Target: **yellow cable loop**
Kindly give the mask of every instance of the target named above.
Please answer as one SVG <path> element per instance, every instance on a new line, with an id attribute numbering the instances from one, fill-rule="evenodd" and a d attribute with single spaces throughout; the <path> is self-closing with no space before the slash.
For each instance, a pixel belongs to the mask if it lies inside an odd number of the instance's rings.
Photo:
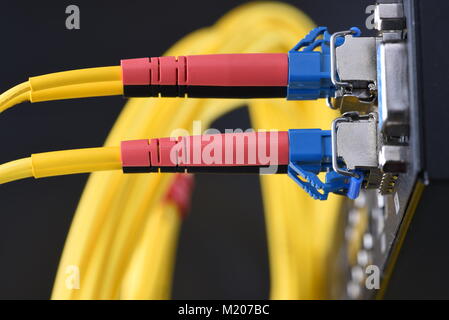
<path id="1" fill-rule="evenodd" d="M 140 300 L 147 299 L 169 299 L 171 287 L 166 284 L 171 282 L 171 275 L 173 271 L 175 254 L 179 229 L 181 221 L 178 209 L 174 204 L 162 202 L 154 209 L 151 219 L 147 219 L 143 232 L 145 236 L 145 241 L 140 241 L 133 254 L 129 269 L 124 278 L 121 290 L 121 297 L 124 299 Z"/>

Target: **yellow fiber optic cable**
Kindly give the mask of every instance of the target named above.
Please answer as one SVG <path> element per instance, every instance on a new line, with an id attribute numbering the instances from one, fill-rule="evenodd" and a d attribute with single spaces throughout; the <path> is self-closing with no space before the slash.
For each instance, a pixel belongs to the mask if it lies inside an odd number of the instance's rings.
<path id="1" fill-rule="evenodd" d="M 0 165 L 0 184 L 31 177 L 37 178 L 80 173 L 88 173 L 96 171 L 115 170 L 121 169 L 120 151 L 120 147 L 103 147 L 101 148 L 92 148 L 58 151 L 34 154 L 31 157 L 13 161 Z"/>
<path id="2" fill-rule="evenodd" d="M 0 165 L 0 184 L 2 184 L 22 179 L 28 178 L 33 176 L 33 173 L 31 157 L 27 158 L 16 160 Z"/>
<path id="3" fill-rule="evenodd" d="M 112 67 L 102 67 L 82 69 L 54 73 L 30 78 L 29 80 L 30 88 L 30 101 L 35 102 L 64 99 L 113 95 L 119 95 L 123 94 L 123 86 L 121 76 L 121 70 L 120 66 L 114 66 Z"/>
<path id="4" fill-rule="evenodd" d="M 29 100 L 29 93 L 30 89 L 29 82 L 24 82 L 8 90 L 0 95 L 0 112 L 2 112 L 7 109 L 15 105 Z"/>
<path id="5" fill-rule="evenodd" d="M 120 66 L 113 66 L 111 67 L 102 67 L 90 68 L 74 70 L 52 73 L 44 75 L 32 77 L 29 80 L 30 86 L 32 91 L 37 91 L 60 87 L 68 86 L 87 83 L 98 83 L 116 81 L 121 81 L 121 70 Z"/>
<path id="6" fill-rule="evenodd" d="M 26 101 L 35 102 L 65 99 L 100 96 L 115 95 L 119 95 L 123 94 L 123 85 L 121 79 L 121 70 L 120 66 L 113 66 L 111 67 L 100 67 L 58 72 L 29 78 L 29 80 L 12 88 L 0 95 L 0 112 L 7 110 L 15 105 Z"/>

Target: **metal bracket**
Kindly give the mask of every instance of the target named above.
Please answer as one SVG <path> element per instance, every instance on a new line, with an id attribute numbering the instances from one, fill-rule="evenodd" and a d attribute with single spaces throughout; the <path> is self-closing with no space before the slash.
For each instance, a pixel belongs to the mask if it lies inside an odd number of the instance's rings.
<path id="1" fill-rule="evenodd" d="M 338 144 L 337 140 L 338 134 L 338 124 L 345 122 L 345 123 L 363 120 L 374 120 L 374 126 L 377 121 L 376 114 L 372 113 L 365 115 L 361 115 L 356 112 L 349 112 L 342 115 L 343 116 L 334 120 L 332 123 L 331 133 L 332 147 L 332 167 L 334 171 L 342 175 L 358 178 L 358 174 L 356 172 L 340 166 L 339 159 Z M 376 142 L 375 140 L 371 145 L 367 146 L 370 148 L 375 148 L 377 153 Z M 377 140 L 377 136 L 375 133 L 371 139 Z M 372 166 L 377 168 L 377 163 L 373 163 Z M 350 143 L 350 141 L 347 142 Z"/>
<path id="2" fill-rule="evenodd" d="M 336 95 L 334 100 L 329 95 L 327 98 L 327 105 L 333 109 L 340 109 L 345 105 L 344 100 L 345 97 L 355 97 L 357 102 L 357 108 L 354 110 L 371 110 L 376 97 L 375 91 L 377 90 L 376 86 L 375 43 L 375 39 L 370 37 L 360 37 L 361 31 L 354 27 L 349 30 L 333 33 L 330 39 L 330 69 L 331 81 L 335 88 Z M 354 111 L 353 101 L 350 103 Z"/>

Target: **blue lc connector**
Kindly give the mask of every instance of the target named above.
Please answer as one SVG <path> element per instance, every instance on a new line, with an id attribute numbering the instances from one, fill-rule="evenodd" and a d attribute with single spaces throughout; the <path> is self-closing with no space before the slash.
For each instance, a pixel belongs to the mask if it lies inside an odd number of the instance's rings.
<path id="1" fill-rule="evenodd" d="M 329 130 L 313 129 L 292 129 L 288 131 L 289 133 L 289 156 L 288 175 L 311 196 L 315 199 L 326 200 L 330 192 L 346 196 L 349 198 L 354 199 L 358 197 L 362 184 L 364 176 L 362 172 L 357 171 L 357 177 L 351 177 L 339 174 L 332 169 L 332 150 L 331 133 Z M 326 172 L 325 182 L 322 182 L 318 176 L 319 172 Z"/>
<path id="2" fill-rule="evenodd" d="M 334 97 L 336 89 L 331 80 L 330 45 L 331 34 L 327 31 L 327 27 L 318 27 L 314 29 L 293 48 L 289 52 L 289 69 L 287 95 L 287 100 L 315 100 L 321 98 Z M 338 37 L 334 46 L 341 46 L 344 42 L 344 37 Z M 353 36 L 360 36 L 360 31 L 357 27 L 352 27 Z M 322 51 L 315 51 L 318 47 Z"/>

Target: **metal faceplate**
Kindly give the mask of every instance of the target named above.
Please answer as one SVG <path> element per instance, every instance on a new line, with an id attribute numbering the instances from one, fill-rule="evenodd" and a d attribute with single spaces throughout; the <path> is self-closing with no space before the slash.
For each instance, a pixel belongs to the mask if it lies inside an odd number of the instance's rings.
<path id="1" fill-rule="evenodd" d="M 385 134 L 393 136 L 401 136 L 408 135 L 409 125 L 408 112 L 409 108 L 408 95 L 409 95 L 407 82 L 408 78 L 408 74 L 407 49 L 405 40 L 398 42 L 391 42 L 381 43 L 378 50 L 379 64 L 379 89 L 382 94 L 379 97 L 379 108 L 381 129 Z"/>
<path id="2" fill-rule="evenodd" d="M 416 73 L 416 54 L 414 4 L 412 0 L 404 0 L 403 4 L 396 1 L 394 5 L 384 1 L 377 5 L 376 21 L 378 29 L 377 46 L 363 61 L 354 62 L 353 66 L 363 63 L 372 64 L 372 56 L 377 54 L 374 63 L 377 67 L 378 103 L 374 110 L 379 112 L 378 140 L 376 152 L 379 166 L 383 171 L 381 190 L 364 190 L 356 200 L 346 202 L 343 211 L 344 217 L 342 223 L 342 244 L 339 250 L 339 266 L 333 272 L 339 275 L 340 283 L 332 284 L 335 299 L 371 299 L 380 296 L 385 288 L 404 235 L 423 186 L 419 179 L 419 174 L 421 170 L 420 153 L 419 115 L 418 108 Z M 360 145 L 359 153 L 368 153 L 362 156 L 356 153 L 354 144 L 369 143 L 369 141 L 362 141 L 367 134 L 355 137 L 364 130 L 371 130 L 366 126 L 344 127 L 345 123 L 340 123 L 339 133 L 342 140 L 338 143 L 338 155 L 345 158 L 347 166 L 356 166 L 357 162 L 371 159 L 373 152 Z M 341 78 L 356 78 L 361 74 L 368 78 L 372 76 L 368 68 L 361 68 L 360 71 L 346 69 L 345 65 L 351 63 L 350 57 L 360 52 L 345 52 L 345 46 L 338 47 L 340 63 L 338 71 Z M 379 276 L 378 287 L 369 287 L 370 278 L 374 277 Z M 358 45 L 347 38 L 347 48 L 358 46 L 363 50 L 362 42 Z M 405 24 L 407 22 L 407 35 L 405 38 Z M 343 139 L 349 141 L 348 146 L 343 143 Z"/>

